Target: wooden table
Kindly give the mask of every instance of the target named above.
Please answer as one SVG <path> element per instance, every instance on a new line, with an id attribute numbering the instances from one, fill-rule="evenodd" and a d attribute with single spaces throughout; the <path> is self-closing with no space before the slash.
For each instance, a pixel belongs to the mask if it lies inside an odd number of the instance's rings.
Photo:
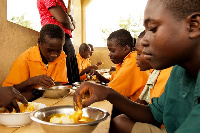
<path id="1" fill-rule="evenodd" d="M 39 124 L 35 122 L 33 122 L 28 125 L 23 127 L 8 127 L 1 125 L 0 126 L 0 132 L 3 133 L 45 133 L 45 132 Z M 44 98 L 42 97 L 36 100 L 35 101 L 35 102 L 40 103 L 46 104 L 47 107 L 51 106 L 68 105 L 73 105 L 73 91 L 74 90 L 70 91 L 69 95 L 63 98 L 58 99 L 54 99 Z M 110 116 L 109 118 L 99 124 L 93 132 L 94 133 L 108 133 L 110 124 Z M 107 111 L 111 114 L 112 108 L 112 104 L 105 100 L 106 101 L 97 102 L 91 105 L 92 106 L 97 107 L 103 109 Z"/>

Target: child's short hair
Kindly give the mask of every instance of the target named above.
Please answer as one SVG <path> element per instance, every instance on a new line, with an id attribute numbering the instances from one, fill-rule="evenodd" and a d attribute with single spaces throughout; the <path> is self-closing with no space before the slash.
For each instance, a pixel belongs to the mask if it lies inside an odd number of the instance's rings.
<path id="1" fill-rule="evenodd" d="M 160 0 L 164 6 L 165 6 L 167 10 L 169 10 L 172 14 L 177 20 L 181 20 L 185 18 L 195 12 L 199 12 L 200 10 L 200 0 Z"/>
<path id="2" fill-rule="evenodd" d="M 51 24 L 47 24 L 45 25 L 41 28 L 39 38 L 41 42 L 42 42 L 46 41 L 44 40 L 45 36 L 49 36 L 51 38 L 58 38 L 62 40 L 64 40 L 65 36 L 65 34 L 63 30 L 59 25 Z"/>
<path id="3" fill-rule="evenodd" d="M 91 48 L 90 47 L 88 44 L 84 43 L 82 43 L 79 48 L 79 53 L 81 53 L 81 51 L 86 51 Z"/>
<path id="4" fill-rule="evenodd" d="M 107 39 L 107 41 L 110 41 L 115 39 L 115 40 L 117 44 L 118 45 L 125 46 L 127 45 L 132 49 L 134 45 L 133 38 L 130 33 L 130 32 L 124 29 L 120 29 L 120 30 L 115 31 L 111 33 Z"/>

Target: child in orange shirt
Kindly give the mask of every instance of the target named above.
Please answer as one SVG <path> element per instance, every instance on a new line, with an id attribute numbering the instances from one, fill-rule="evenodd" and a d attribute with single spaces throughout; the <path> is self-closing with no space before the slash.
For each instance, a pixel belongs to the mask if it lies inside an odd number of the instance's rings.
<path id="1" fill-rule="evenodd" d="M 96 65 L 91 65 L 91 60 L 90 62 L 89 58 L 91 54 L 91 49 L 89 45 L 85 43 L 82 43 L 79 48 L 79 53 L 76 54 L 77 61 L 79 70 L 80 79 L 81 81 L 85 81 L 87 78 L 87 74 L 90 73 L 90 72 L 92 69 L 97 70 L 98 68 L 98 64 L 99 66 L 98 62 Z"/>
<path id="2" fill-rule="evenodd" d="M 149 76 L 149 74 L 145 71 L 141 72 L 138 66 L 137 68 L 136 58 L 137 54 L 136 51 L 132 51 L 134 46 L 133 38 L 128 30 L 121 29 L 111 33 L 107 40 L 107 46 L 110 53 L 109 54 L 111 61 L 115 64 L 117 64 L 115 72 L 113 72 L 110 79 L 104 78 L 101 74 L 96 71 L 94 73 L 98 79 L 102 82 L 108 83 L 108 86 L 112 88 L 121 94 L 129 98 L 133 101 L 137 100 L 145 85 Z"/>
<path id="3" fill-rule="evenodd" d="M 66 56 L 63 51 L 62 48 L 64 44 L 64 39 L 65 35 L 63 30 L 60 26 L 52 24 L 48 24 L 44 26 L 43 26 L 40 32 L 39 38 L 38 41 L 38 45 L 30 48 L 26 51 L 21 54 L 15 61 L 12 66 L 9 74 L 3 83 L 3 86 L 12 86 L 16 88 L 18 90 L 25 96 L 28 101 L 31 101 L 42 96 L 42 92 L 36 89 L 35 90 L 36 86 L 42 86 L 49 87 L 53 86 L 56 82 L 62 82 L 66 83 L 68 82 L 67 75 L 66 60 Z"/>

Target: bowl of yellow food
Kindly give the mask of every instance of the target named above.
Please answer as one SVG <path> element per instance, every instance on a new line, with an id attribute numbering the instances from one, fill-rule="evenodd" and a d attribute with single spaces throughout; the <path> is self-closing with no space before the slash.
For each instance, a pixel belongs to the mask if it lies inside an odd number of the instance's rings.
<path id="1" fill-rule="evenodd" d="M 54 86 L 49 88 L 45 87 L 39 87 L 38 90 L 44 90 L 43 97 L 48 98 L 56 99 L 59 98 L 63 98 L 63 97 L 68 95 L 70 91 L 70 90 L 72 87 L 72 85 L 57 85 L 59 86 Z"/>
<path id="2" fill-rule="evenodd" d="M 30 114 L 30 118 L 34 121 L 40 124 L 44 131 L 48 133 L 64 133 L 68 132 L 73 133 L 89 133 L 93 131 L 97 126 L 99 123 L 105 120 L 109 117 L 109 113 L 106 111 L 105 110 L 93 107 L 88 107 L 81 109 L 83 110 L 74 111 L 74 106 L 66 105 L 64 106 L 58 106 L 48 107 L 35 111 Z"/>
<path id="3" fill-rule="evenodd" d="M 16 113 L 16 111 L 14 110 L 11 112 L 10 112 L 4 108 L 0 108 L 0 124 L 1 124 L 8 127 L 18 127 L 25 126 L 31 123 L 33 121 L 30 118 L 30 112 L 46 107 L 46 105 L 44 104 L 32 102 L 29 102 L 27 106 L 23 105 L 22 103 L 18 103 L 20 109 L 20 113 Z"/>

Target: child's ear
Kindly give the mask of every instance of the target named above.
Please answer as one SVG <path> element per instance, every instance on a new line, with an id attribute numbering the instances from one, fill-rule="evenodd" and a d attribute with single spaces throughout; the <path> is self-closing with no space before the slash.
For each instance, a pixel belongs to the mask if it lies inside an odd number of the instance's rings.
<path id="1" fill-rule="evenodd" d="M 130 46 L 126 45 L 125 47 L 125 51 L 129 53 L 131 51 Z"/>
<path id="2" fill-rule="evenodd" d="M 188 17 L 188 19 L 190 22 L 190 26 L 188 27 L 189 29 L 189 33 L 190 31 L 189 36 L 191 38 L 193 38 L 200 37 L 200 13 L 195 13 L 191 15 Z"/>

